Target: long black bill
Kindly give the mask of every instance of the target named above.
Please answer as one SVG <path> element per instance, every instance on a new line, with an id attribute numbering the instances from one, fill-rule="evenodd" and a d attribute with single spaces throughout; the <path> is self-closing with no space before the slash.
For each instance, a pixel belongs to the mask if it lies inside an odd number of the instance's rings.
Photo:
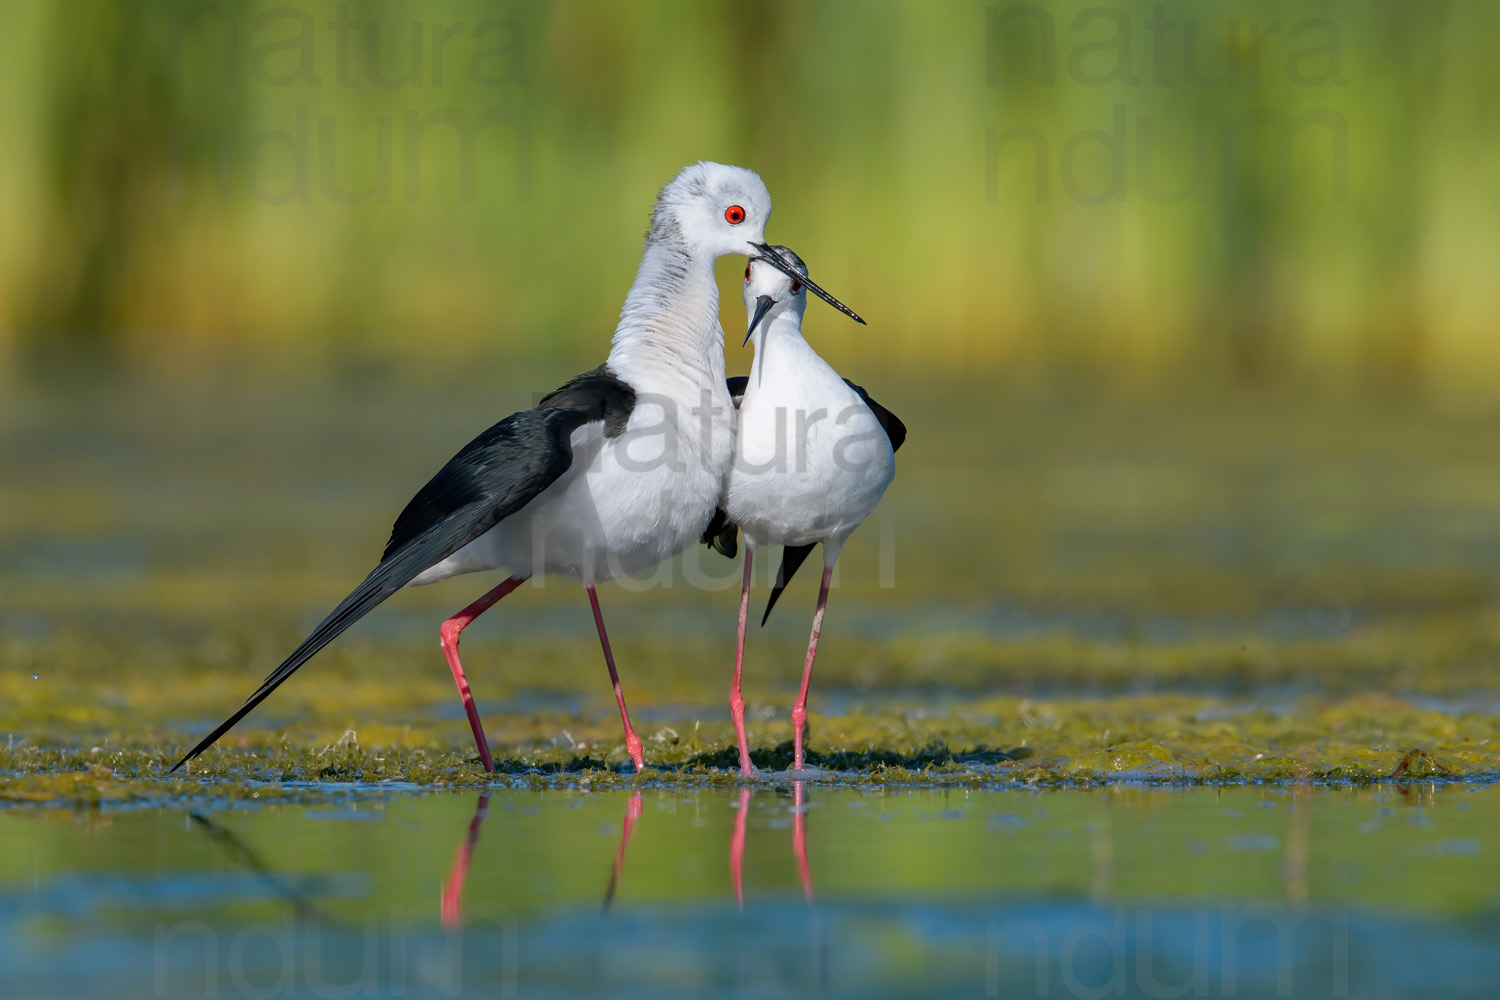
<path id="1" fill-rule="evenodd" d="M 746 345 L 761 321 L 774 304 L 774 300 L 769 296 L 763 295 L 758 297 L 756 310 L 752 318 L 745 338 L 742 343 L 742 347 Z"/>
<path id="2" fill-rule="evenodd" d="M 803 284 L 826 302 L 862 325 L 867 325 L 861 317 L 797 270 L 784 260 L 770 245 L 762 243 L 752 243 L 751 245 L 762 253 L 760 258 L 778 269 L 795 281 Z"/>

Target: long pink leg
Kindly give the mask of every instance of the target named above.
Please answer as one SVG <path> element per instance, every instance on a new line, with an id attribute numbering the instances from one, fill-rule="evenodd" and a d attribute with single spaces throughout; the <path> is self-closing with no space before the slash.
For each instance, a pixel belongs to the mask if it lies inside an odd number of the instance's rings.
<path id="1" fill-rule="evenodd" d="M 636 790 L 627 802 L 627 808 L 623 819 L 621 840 L 618 847 L 611 878 L 608 885 L 602 907 L 604 912 L 608 912 L 623 870 L 623 866 L 635 822 L 641 817 L 643 810 L 642 794 Z"/>
<path id="2" fill-rule="evenodd" d="M 644 762 L 642 744 L 631 725 L 594 585 L 590 584 L 586 588 L 589 596 L 599 636 L 622 720 L 627 749 L 638 773 L 644 771 Z"/>
<path id="3" fill-rule="evenodd" d="M 829 565 L 824 568 L 799 695 L 792 711 L 792 721 L 794 729 L 794 770 L 801 770 L 804 762 L 803 735 L 807 717 L 806 702 L 829 591 L 833 566 Z"/>
<path id="4" fill-rule="evenodd" d="M 464 705 L 485 771 L 491 773 L 495 770 L 478 712 L 459 658 L 459 640 L 461 633 L 472 621 L 522 584 L 526 578 L 511 577 L 444 622 L 440 629 L 440 643 Z"/>
<path id="5" fill-rule="evenodd" d="M 739 809 L 735 820 L 730 849 L 730 863 L 733 886 L 738 909 L 743 913 L 743 900 L 742 865 L 745 844 L 748 812 L 752 792 L 750 788 L 740 788 Z"/>
<path id="6" fill-rule="evenodd" d="M 806 844 L 805 812 L 803 806 L 805 781 L 794 781 L 793 848 L 806 900 L 810 904 L 814 902 L 814 895 Z"/>
<path id="7" fill-rule="evenodd" d="M 746 546 L 745 561 L 738 625 L 738 634 L 733 677 L 729 703 L 738 743 L 742 776 L 749 777 L 753 775 L 744 720 L 744 702 L 741 691 L 742 667 L 747 625 L 753 550 Z"/>
<path id="8" fill-rule="evenodd" d="M 474 848 L 477 842 L 483 820 L 487 814 L 488 796 L 481 794 L 466 837 L 457 851 L 450 873 L 442 888 L 440 909 L 442 925 L 445 929 L 456 929 L 461 922 L 461 897 Z"/>

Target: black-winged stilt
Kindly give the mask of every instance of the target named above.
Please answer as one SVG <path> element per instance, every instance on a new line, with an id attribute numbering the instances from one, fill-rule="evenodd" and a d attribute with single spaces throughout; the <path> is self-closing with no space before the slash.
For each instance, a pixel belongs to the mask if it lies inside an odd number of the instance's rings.
<path id="1" fill-rule="evenodd" d="M 638 771 L 644 766 L 641 744 L 630 723 L 595 589 L 596 583 L 639 572 L 683 550 L 699 538 L 713 516 L 733 454 L 733 406 L 726 387 L 714 260 L 725 255 L 755 255 L 771 210 L 770 196 L 757 174 L 739 167 L 702 162 L 685 168 L 661 190 L 652 212 L 642 262 L 623 306 L 607 362 L 544 397 L 536 408 L 514 414 L 480 434 L 447 463 L 400 513 L 380 563 L 226 721 L 203 739 L 172 770 L 202 753 L 330 641 L 402 587 L 433 583 L 460 574 L 505 568 L 509 577 L 441 625 L 440 638 L 486 771 L 495 770 L 458 652 L 460 634 L 468 624 L 534 574 L 556 574 L 581 582 L 587 591 L 622 721 L 627 749 Z"/>
<path id="2" fill-rule="evenodd" d="M 808 288 L 859 322 L 859 317 L 808 279 L 806 264 L 789 249 L 761 244 L 746 269 L 743 295 L 750 321 L 746 341 L 755 340 L 755 354 L 749 378 L 730 380 L 731 394 L 739 396 L 735 456 L 726 481 L 721 507 L 703 540 L 732 557 L 734 526 L 744 531 L 746 547 L 734 672 L 730 701 L 743 775 L 753 774 L 745 726 L 741 679 L 753 556 L 759 544 L 784 545 L 782 562 L 761 624 L 765 623 L 781 592 L 817 543 L 823 544 L 824 568 L 799 694 L 792 711 L 795 770 L 802 770 L 806 701 L 834 567 L 844 541 L 874 510 L 894 475 L 894 453 L 905 440 L 905 425 L 858 386 L 840 377 L 808 344 L 800 331 Z"/>

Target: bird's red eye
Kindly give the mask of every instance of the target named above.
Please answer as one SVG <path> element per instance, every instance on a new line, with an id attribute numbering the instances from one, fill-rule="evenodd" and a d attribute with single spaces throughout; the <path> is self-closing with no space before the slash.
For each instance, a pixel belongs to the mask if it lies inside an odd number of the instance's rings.
<path id="1" fill-rule="evenodd" d="M 745 280 L 746 282 L 750 281 L 751 277 L 751 265 L 747 264 L 744 274 Z"/>
<path id="2" fill-rule="evenodd" d="M 735 205 L 730 205 L 725 212 L 725 218 L 730 224 L 737 225 L 744 221 L 746 215 L 745 211 L 741 206 Z"/>
<path id="3" fill-rule="evenodd" d="M 791 292 L 794 295 L 799 293 L 801 289 L 801 283 L 795 280 L 792 285 Z"/>

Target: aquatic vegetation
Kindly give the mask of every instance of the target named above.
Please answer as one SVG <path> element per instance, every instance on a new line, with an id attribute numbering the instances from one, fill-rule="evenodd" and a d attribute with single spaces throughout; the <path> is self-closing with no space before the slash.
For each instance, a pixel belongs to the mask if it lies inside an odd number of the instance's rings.
<path id="1" fill-rule="evenodd" d="M 1490 557 L 1500 536 L 1499 444 L 1487 417 L 1474 415 L 1304 408 L 1246 402 L 1062 405 L 896 381 L 887 392 L 916 430 L 888 499 L 895 565 L 882 564 L 881 524 L 867 525 L 846 547 L 813 692 L 810 757 L 823 782 L 968 786 L 1124 783 L 1361 782 L 1382 780 L 1406 761 L 1402 780 L 1477 780 L 1500 776 L 1500 605 Z M 175 757 L 251 690 L 377 553 L 391 512 L 438 455 L 497 408 L 492 387 L 444 391 L 365 386 L 284 391 L 277 396 L 122 385 L 93 394 L 14 395 L 0 405 L 0 466 L 30 472 L 0 482 L 0 802 L 110 807 L 178 799 L 305 799 L 383 787 L 482 786 L 435 642 L 435 623 L 474 596 L 466 580 L 405 593 L 328 650 L 192 768 L 167 776 Z M 732 783 L 733 739 L 726 706 L 737 565 L 695 551 L 639 585 L 615 587 L 608 617 L 627 694 L 654 771 L 628 775 L 587 606 L 567 587 L 525 587 L 464 638 L 473 683 L 505 784 L 594 787 Z M 807 635 L 790 615 L 758 634 L 745 667 L 751 741 L 760 768 L 787 767 L 790 706 Z M 963 438 L 961 426 L 993 427 L 985 439 Z M 795 585 L 783 601 L 811 603 Z"/>
<path id="2" fill-rule="evenodd" d="M 1500 716 L 1419 707 L 1382 695 L 1327 701 L 1309 698 L 1271 710 L 1223 699 L 1163 695 L 1074 700 L 990 699 L 939 715 L 909 709 L 813 716 L 808 762 L 815 781 L 882 785 L 1051 786 L 1112 781 L 1226 784 L 1265 782 L 1370 782 L 1397 775 L 1405 780 L 1500 778 Z M 0 751 L 0 802 L 108 806 L 200 796 L 308 799 L 355 785 L 414 787 L 480 787 L 489 783 L 465 743 L 462 727 L 444 722 L 368 729 L 364 737 L 301 723 L 276 732 L 247 726 L 234 747 L 214 750 L 173 776 L 166 773 L 187 733 L 167 740 L 115 731 L 87 749 L 13 742 Z M 659 726 L 647 745 L 650 771 L 632 774 L 607 711 L 581 720 L 487 715 L 501 785 L 616 787 L 631 785 L 736 784 L 733 732 L 726 718 Z M 755 764 L 774 776 L 790 765 L 790 723 L 781 720 L 751 724 Z"/>

